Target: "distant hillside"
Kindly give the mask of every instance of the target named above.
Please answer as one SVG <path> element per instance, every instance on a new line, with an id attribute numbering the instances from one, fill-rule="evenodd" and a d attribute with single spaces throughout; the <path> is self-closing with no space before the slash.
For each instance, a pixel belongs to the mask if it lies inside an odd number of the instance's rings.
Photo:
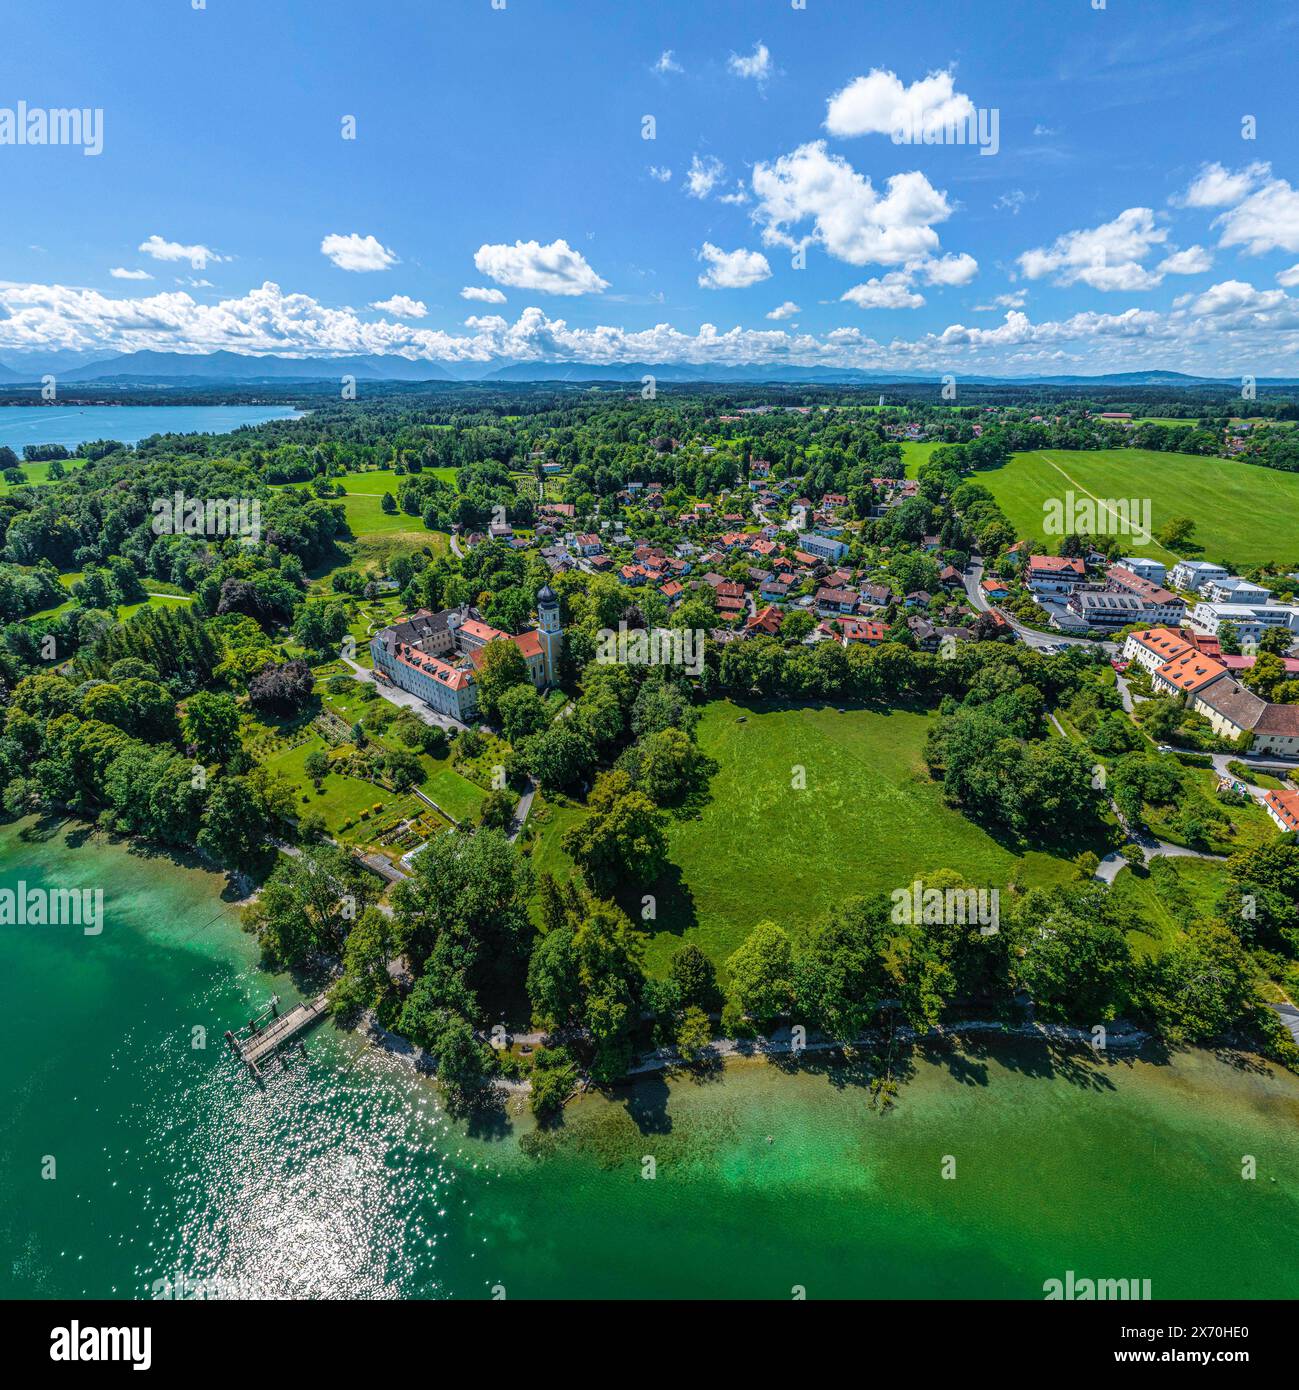
<path id="1" fill-rule="evenodd" d="M 847 368 L 752 364 L 720 365 L 694 364 L 533 362 L 508 364 L 488 373 L 483 379 L 490 381 L 639 381 L 648 374 L 663 382 L 815 383 L 838 384 L 891 381 L 921 381 L 929 378 L 912 374 L 869 373 Z"/>
<path id="2" fill-rule="evenodd" d="M 77 368 L 62 374 L 66 382 L 114 381 L 127 382 L 181 381 L 240 382 L 303 380 L 335 380 L 347 374 L 363 380 L 400 380 L 407 381 L 452 380 L 451 375 L 441 364 L 423 361 L 413 362 L 401 356 L 374 356 L 335 358 L 291 358 L 272 355 L 258 356 L 222 351 L 205 354 L 183 354 L 141 350 Z"/>

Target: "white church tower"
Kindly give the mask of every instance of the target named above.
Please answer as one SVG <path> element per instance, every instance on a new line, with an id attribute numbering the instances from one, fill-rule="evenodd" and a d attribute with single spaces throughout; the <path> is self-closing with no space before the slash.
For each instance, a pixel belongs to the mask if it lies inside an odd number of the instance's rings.
<path id="1" fill-rule="evenodd" d="M 539 623 L 539 635 L 544 657 L 545 685 L 550 686 L 558 685 L 560 660 L 563 642 L 559 599 L 547 583 L 537 594 L 537 608 Z"/>

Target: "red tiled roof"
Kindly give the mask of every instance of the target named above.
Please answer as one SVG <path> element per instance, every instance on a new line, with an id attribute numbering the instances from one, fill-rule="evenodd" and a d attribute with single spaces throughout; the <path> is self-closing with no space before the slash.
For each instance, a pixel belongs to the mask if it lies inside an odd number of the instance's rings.
<path id="1" fill-rule="evenodd" d="M 1299 792 L 1288 790 L 1269 790 L 1266 795 L 1265 800 L 1268 805 L 1292 831 L 1299 831 Z"/>
<path id="2" fill-rule="evenodd" d="M 773 636 L 777 633 L 783 621 L 783 616 L 780 611 L 773 606 L 768 605 L 747 621 L 746 626 L 747 631 L 760 631 Z"/>
<path id="3" fill-rule="evenodd" d="M 1164 627 L 1158 627 L 1138 631 L 1131 634 L 1132 639 L 1145 649 L 1157 655 L 1166 662 L 1191 652 L 1195 649 L 1181 638 L 1181 634 Z"/>
<path id="4" fill-rule="evenodd" d="M 1028 560 L 1030 573 L 1054 574 L 1073 573 L 1080 577 L 1085 576 L 1085 566 L 1082 558 L 1057 556 L 1031 555 Z"/>
<path id="5" fill-rule="evenodd" d="M 485 642 L 509 636 L 509 635 L 486 624 L 473 619 L 467 619 L 461 626 L 462 631 Z"/>
<path id="6" fill-rule="evenodd" d="M 1156 670 L 1160 678 L 1181 691 L 1194 692 L 1201 690 L 1220 678 L 1228 675 L 1227 668 L 1217 661 L 1194 651 L 1187 651 L 1163 664 Z"/>

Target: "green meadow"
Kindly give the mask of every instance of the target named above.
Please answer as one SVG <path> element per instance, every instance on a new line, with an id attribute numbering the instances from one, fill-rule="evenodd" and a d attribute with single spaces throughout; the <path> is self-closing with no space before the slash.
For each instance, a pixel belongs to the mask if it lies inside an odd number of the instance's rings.
<path id="1" fill-rule="evenodd" d="M 49 482 L 50 461 L 34 462 L 20 461 L 18 465 L 25 478 L 23 485 L 40 485 Z M 79 457 L 61 460 L 66 474 L 83 468 L 87 461 Z M 0 478 L 0 495 L 13 490 L 8 482 Z"/>
<path id="2" fill-rule="evenodd" d="M 1045 503 L 1050 499 L 1062 500 L 1071 489 L 1078 499 L 1149 499 L 1153 532 L 1174 517 L 1189 517 L 1197 524 L 1193 539 L 1205 559 L 1229 560 L 1236 566 L 1249 566 L 1275 560 L 1287 564 L 1299 563 L 1299 475 L 1222 459 L 1130 449 L 1094 451 L 1041 450 L 1015 454 L 1003 468 L 979 473 L 974 478 L 991 492 L 1021 536 L 1056 543 L 1059 537 L 1045 535 Z M 1152 540 L 1148 546 L 1130 545 L 1170 564 L 1181 557 Z"/>
<path id="3" fill-rule="evenodd" d="M 673 819 L 669 832 L 669 867 L 661 882 L 647 890 L 656 896 L 656 919 L 643 924 L 651 933 L 646 966 L 661 974 L 679 943 L 692 940 L 720 965 L 763 917 L 791 929 L 817 921 L 847 897 L 897 889 L 942 868 L 954 868 L 976 886 L 1004 887 L 1013 879 L 1030 887 L 1068 880 L 1076 873 L 1070 859 L 1034 850 L 1023 857 L 942 801 L 941 787 L 930 778 L 921 755 L 933 715 L 914 712 L 742 705 L 724 700 L 708 705 L 698 727 L 699 746 L 718 764 L 707 803 L 695 818 Z M 583 811 L 552 806 L 533 853 L 533 866 L 563 877 L 572 867 L 556 843 L 564 828 L 582 819 Z M 642 917 L 639 887 L 623 903 L 636 921 Z"/>

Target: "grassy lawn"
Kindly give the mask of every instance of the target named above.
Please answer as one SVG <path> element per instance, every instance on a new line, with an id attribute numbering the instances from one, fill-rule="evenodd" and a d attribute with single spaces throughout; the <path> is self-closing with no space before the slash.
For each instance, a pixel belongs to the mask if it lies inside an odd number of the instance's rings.
<path id="1" fill-rule="evenodd" d="M 397 531 L 406 531 L 419 524 L 418 518 L 413 518 L 399 511 L 391 514 L 385 513 L 382 509 L 381 495 L 349 493 L 345 498 L 335 500 L 341 501 L 350 527 L 354 535 L 359 538 L 368 535 L 385 534 Z"/>
<path id="2" fill-rule="evenodd" d="M 160 594 L 152 595 L 142 602 L 119 607 L 117 611 L 118 621 L 125 622 L 144 608 L 153 607 L 177 607 L 184 608 L 193 601 L 189 598 Z"/>
<path id="3" fill-rule="evenodd" d="M 486 791 L 464 777 L 451 765 L 449 755 L 439 760 L 422 754 L 420 761 L 428 770 L 428 775 L 421 787 L 422 791 L 441 808 L 458 821 L 476 822 L 483 802 L 487 795 Z"/>
<path id="4" fill-rule="evenodd" d="M 1044 450 L 1015 454 L 1004 468 L 979 473 L 975 479 L 990 490 L 1020 535 L 1056 542 L 1059 537 L 1045 537 L 1043 504 L 1048 498 L 1062 499 L 1071 488 L 1079 499 L 1150 499 L 1152 528 L 1156 532 L 1173 516 L 1188 516 L 1197 523 L 1193 539 L 1202 548 L 1204 558 L 1229 560 L 1239 567 L 1276 560 L 1289 564 L 1299 560 L 1299 476 L 1238 462 L 1171 453 L 1126 449 L 1097 451 Z M 1180 558 L 1153 541 L 1147 546 L 1129 547 L 1170 563 Z"/>
<path id="5" fill-rule="evenodd" d="M 119 606 L 116 614 L 118 622 L 125 622 L 144 608 L 151 607 L 184 607 L 193 600 L 182 596 L 159 593 L 137 603 Z M 28 615 L 27 621 L 52 617 L 72 610 L 75 606 L 75 600 L 70 598 L 66 602 Z M 59 578 L 64 582 L 82 578 L 79 574 L 74 576 L 63 575 Z"/>
<path id="6" fill-rule="evenodd" d="M 400 820 L 421 815 L 427 808 L 413 794 L 398 795 L 364 779 L 332 771 L 323 779 L 321 792 L 317 793 L 304 771 L 305 758 L 313 751 L 331 751 L 319 734 L 314 733 L 305 741 L 266 761 L 269 768 L 286 776 L 295 785 L 298 815 L 314 812 L 321 814 L 331 834 L 357 844 L 369 844 L 380 828 Z M 382 807 L 377 813 L 373 808 L 377 802 Z"/>
<path id="7" fill-rule="evenodd" d="M 331 481 L 340 483 L 347 493 L 361 495 L 368 494 L 381 495 L 386 492 L 396 494 L 403 478 L 391 469 L 367 471 L 335 478 Z M 455 487 L 459 470 L 450 466 L 424 470 L 416 476 L 430 475 Z"/>
<path id="8" fill-rule="evenodd" d="M 768 916 L 787 928 L 816 921 L 847 897 L 903 887 L 937 869 L 953 867 L 976 885 L 1005 886 L 1013 876 L 1026 887 L 1072 879 L 1075 870 L 1068 859 L 1034 851 L 1023 858 L 942 802 L 941 788 L 929 778 L 921 753 L 932 716 L 907 712 L 747 707 L 720 700 L 707 706 L 698 729 L 700 747 L 720 765 L 711 785 L 711 799 L 697 819 L 673 821 L 669 834 L 669 872 L 654 889 L 658 910 L 646 963 L 653 973 L 661 973 L 680 941 L 692 940 L 719 964 L 739 945 L 758 920 Z M 570 868 L 557 843 L 562 831 L 585 814 L 579 809 L 546 808 L 551 818 L 539 822 L 533 865 L 564 877 Z M 806 788 L 795 791 L 790 782 L 798 765 L 805 769 Z M 641 891 L 638 886 L 625 903 L 639 920 Z"/>
<path id="9" fill-rule="evenodd" d="M 1153 876 L 1146 870 L 1121 869 L 1111 891 L 1139 914 L 1144 928 L 1129 933 L 1129 941 L 1137 954 L 1149 957 L 1159 956 L 1192 921 L 1199 919 L 1211 919 L 1224 882 L 1221 866 L 1208 861 L 1182 858 L 1164 859 L 1167 868 Z"/>
<path id="10" fill-rule="evenodd" d="M 901 445 L 902 457 L 905 469 L 905 477 L 912 479 L 917 477 L 919 467 L 928 460 L 933 451 L 942 446 L 936 441 L 902 441 Z"/>

